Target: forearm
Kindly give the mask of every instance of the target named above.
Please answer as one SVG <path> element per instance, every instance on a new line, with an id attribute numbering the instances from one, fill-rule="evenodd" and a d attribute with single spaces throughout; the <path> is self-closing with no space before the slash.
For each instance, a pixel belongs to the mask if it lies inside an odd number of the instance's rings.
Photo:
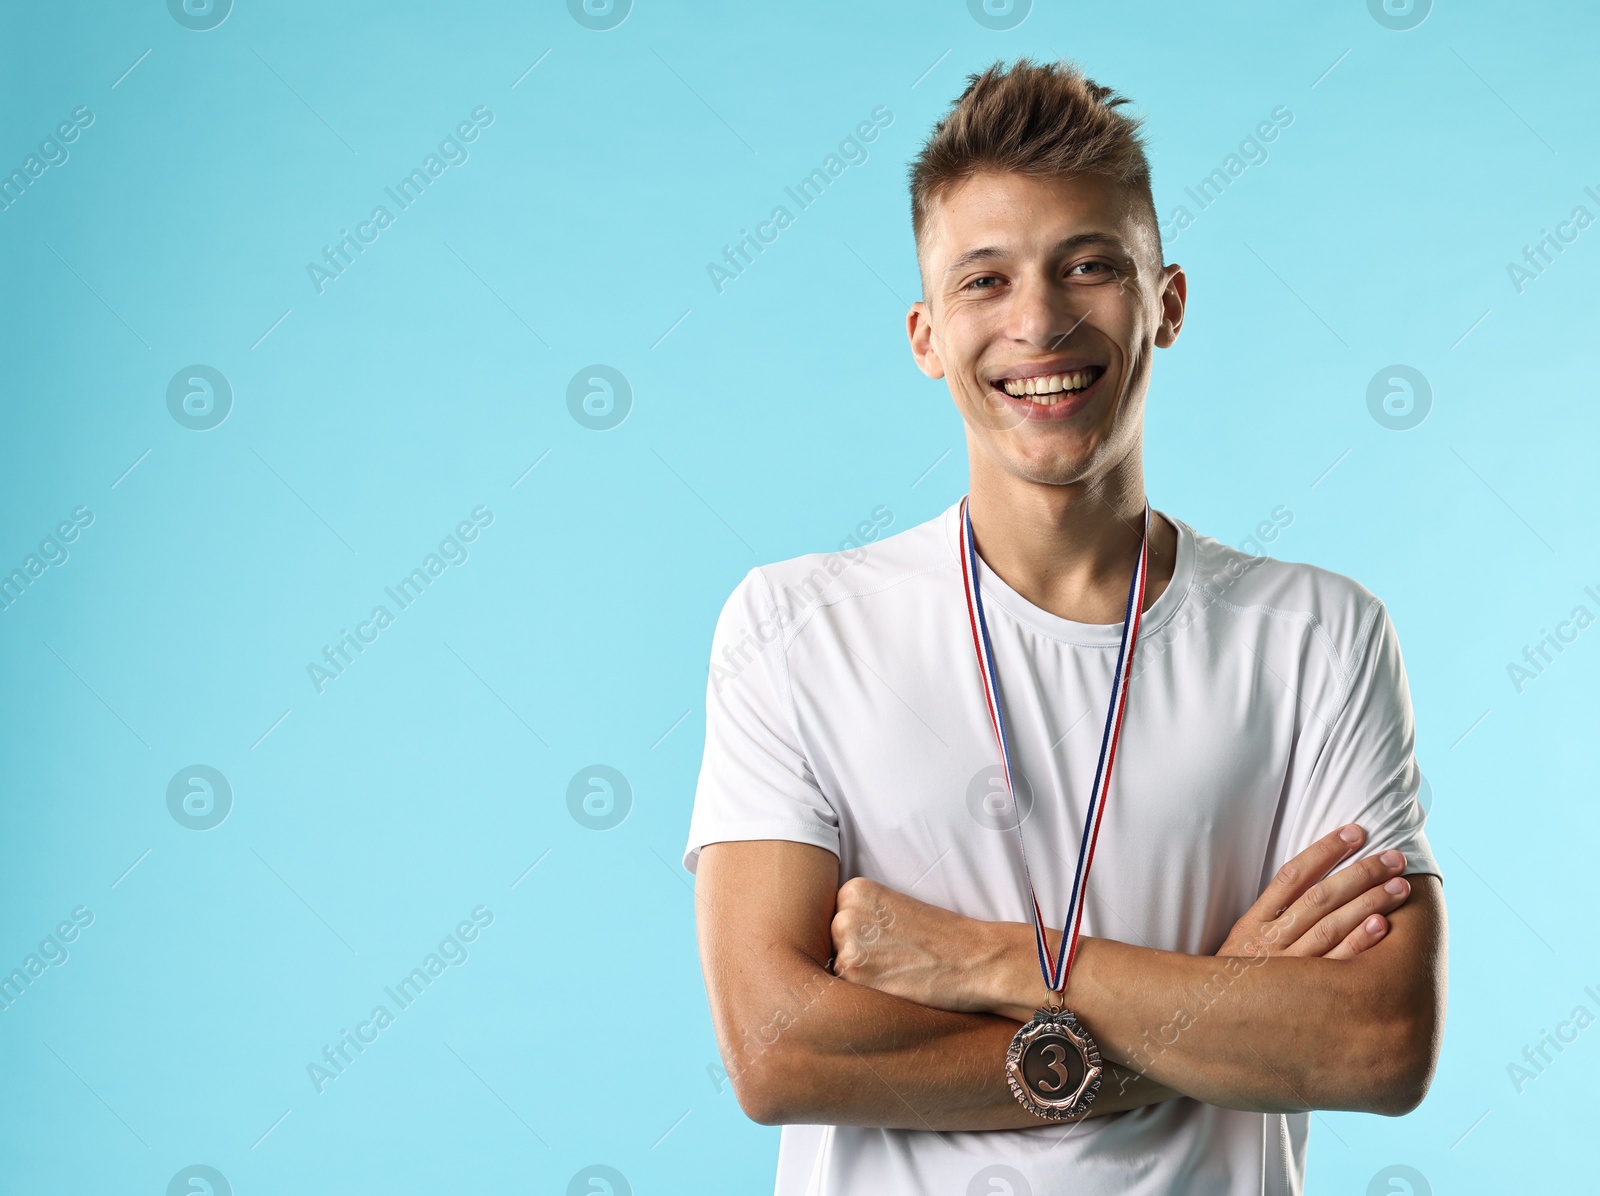
<path id="1" fill-rule="evenodd" d="M 1221 957 L 1194 956 L 1090 938 L 1081 939 L 1065 1001 L 1093 1035 L 1104 1057 L 1206 1103 L 1258 1111 L 1296 1111 L 1327 1108 L 1402 1113 L 1419 1100 L 1415 1061 L 1430 1054 L 1417 1037 L 1427 1022 L 1410 1006 L 1410 994 L 1384 991 L 1371 982 L 1380 947 L 1357 962 L 1261 955 Z M 1006 941 L 989 970 L 987 1007 L 1004 1016 L 1019 1017 L 1043 1000 L 1043 987 L 1035 964 L 1031 926 L 1006 923 Z"/>
<path id="2" fill-rule="evenodd" d="M 938 1131 L 1010 1129 L 1050 1124 L 1029 1113 L 1013 1098 L 1002 1070 L 1006 1051 L 1019 1023 L 1011 1018 L 985 1013 L 957 1013 L 932 1009 L 831 975 L 800 956 L 786 962 L 784 984 L 751 1026 L 718 1026 L 726 1066 L 746 1113 L 765 1123 L 820 1123 Z M 1166 1099 L 1175 1094 L 1153 1078 L 1110 1068 L 1090 1115 L 1106 1115 Z"/>

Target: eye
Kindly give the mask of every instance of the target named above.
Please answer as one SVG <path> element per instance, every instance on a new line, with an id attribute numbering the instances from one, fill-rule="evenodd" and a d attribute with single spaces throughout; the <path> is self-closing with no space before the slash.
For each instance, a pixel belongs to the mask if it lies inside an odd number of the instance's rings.
<path id="1" fill-rule="evenodd" d="M 1074 264 L 1069 270 L 1067 275 L 1072 276 L 1082 269 L 1090 272 L 1081 276 L 1103 276 L 1116 272 L 1109 264 L 1101 261 L 1087 261 Z"/>
<path id="2" fill-rule="evenodd" d="M 985 275 L 971 280 L 966 284 L 963 289 L 993 289 L 993 286 L 979 286 L 979 284 L 989 282 L 998 284 L 1000 280 L 998 275 Z"/>

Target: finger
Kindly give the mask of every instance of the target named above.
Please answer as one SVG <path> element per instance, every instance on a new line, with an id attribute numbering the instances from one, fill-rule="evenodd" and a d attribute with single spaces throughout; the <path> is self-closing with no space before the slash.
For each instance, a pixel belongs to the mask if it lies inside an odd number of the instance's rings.
<path id="1" fill-rule="evenodd" d="M 1406 865 L 1403 852 L 1388 850 L 1348 865 L 1313 885 L 1275 920 L 1273 929 L 1281 947 L 1302 938 L 1324 918 L 1400 874 Z M 1317 955 L 1331 948 L 1342 933 L 1323 944 Z"/>
<path id="2" fill-rule="evenodd" d="M 830 924 L 830 935 L 836 956 L 844 956 L 854 941 L 853 924 L 854 920 L 849 910 L 842 910 L 835 914 Z"/>
<path id="3" fill-rule="evenodd" d="M 1379 941 L 1387 934 L 1389 927 L 1388 919 L 1378 914 L 1373 914 L 1353 930 L 1331 951 L 1324 958 L 1342 960 L 1349 960 Z"/>
<path id="4" fill-rule="evenodd" d="M 1386 881 L 1364 891 L 1355 898 L 1320 919 L 1286 949 L 1285 955 L 1314 958 L 1325 956 L 1341 945 L 1348 935 L 1360 928 L 1371 916 L 1388 914 L 1405 902 L 1411 893 L 1410 883 L 1402 876 L 1392 876 Z"/>
<path id="5" fill-rule="evenodd" d="M 1365 830 L 1354 824 L 1349 824 L 1323 837 L 1282 866 L 1249 911 L 1263 921 L 1275 920 L 1297 899 L 1365 840 Z"/>

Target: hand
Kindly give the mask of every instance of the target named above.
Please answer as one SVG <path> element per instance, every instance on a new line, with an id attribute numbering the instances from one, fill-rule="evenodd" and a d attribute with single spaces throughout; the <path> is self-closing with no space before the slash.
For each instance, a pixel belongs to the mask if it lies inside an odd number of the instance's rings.
<path id="1" fill-rule="evenodd" d="M 1386 916 L 1410 896 L 1411 886 L 1400 873 L 1405 863 L 1403 854 L 1392 850 L 1355 862 L 1329 875 L 1330 870 L 1357 849 L 1366 837 L 1363 829 L 1352 824 L 1326 836 L 1287 863 L 1233 928 L 1217 956 L 1280 955 L 1348 960 L 1377 943 L 1390 929 Z"/>
<path id="2" fill-rule="evenodd" d="M 834 951 L 833 973 L 840 978 L 931 1007 L 957 1012 L 977 1012 L 982 1007 L 974 996 L 963 991 L 962 978 L 970 974 L 973 964 L 994 949 L 991 925 L 921 901 L 860 876 L 839 887 L 831 928 Z"/>

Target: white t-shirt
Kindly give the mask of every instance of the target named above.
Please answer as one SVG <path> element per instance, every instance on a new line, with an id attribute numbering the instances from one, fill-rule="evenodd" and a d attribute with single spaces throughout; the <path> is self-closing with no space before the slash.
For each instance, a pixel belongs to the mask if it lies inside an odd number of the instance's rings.
<path id="1" fill-rule="evenodd" d="M 1178 532 L 1175 576 L 1143 618 L 1113 782 L 1087 891 L 1082 933 L 1160 949 L 1210 956 L 1281 865 L 1335 827 L 1356 821 L 1369 832 L 1362 856 L 1395 847 L 1407 855 L 1407 872 L 1440 874 L 1423 833 L 1410 697 L 1396 635 L 1383 603 L 1354 580 L 1316 567 L 1245 555 L 1169 517 Z M 684 863 L 692 871 L 704 843 L 775 838 L 814 844 L 840 856 L 840 880 L 861 875 L 973 918 L 1026 922 L 1030 915 L 1013 814 L 1006 798 L 967 621 L 959 561 L 959 503 L 932 520 L 857 550 L 803 557 L 750 571 L 725 604 L 714 637 L 705 747 Z M 1302 1191 L 1309 1115 L 1241 1112 L 1180 1098 L 1128 1112 L 1014 1131 L 935 1132 L 830 1126 L 783 1127 L 776 1196 L 889 1196 L 934 1193 L 1036 1196 L 1182 1192 L 1189 1196 L 1285 1196 Z M 1068 622 L 1030 603 L 978 562 L 1017 783 L 1034 880 L 1048 920 L 1063 918 L 1122 626 Z"/>

